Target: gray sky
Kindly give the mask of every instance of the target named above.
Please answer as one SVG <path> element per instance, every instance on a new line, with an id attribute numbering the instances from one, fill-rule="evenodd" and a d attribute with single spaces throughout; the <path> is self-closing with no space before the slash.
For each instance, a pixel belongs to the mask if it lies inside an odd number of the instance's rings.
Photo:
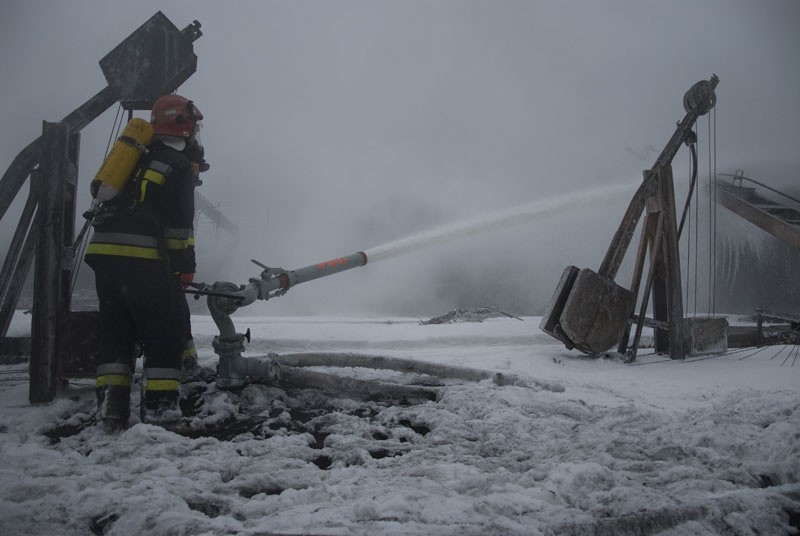
<path id="1" fill-rule="evenodd" d="M 636 179 L 650 166 L 683 115 L 682 95 L 693 83 L 717 73 L 716 166 L 721 173 L 743 168 L 747 175 L 777 185 L 795 182 L 800 156 L 800 1 L 779 1 L 505 1 L 206 1 L 136 2 L 4 0 L 0 13 L 0 122 L 0 166 L 4 171 L 18 151 L 40 134 L 42 120 L 58 121 L 106 85 L 97 61 L 159 9 L 180 29 L 197 18 L 205 34 L 194 45 L 199 71 L 178 91 L 195 100 L 206 117 L 203 140 L 211 167 L 201 191 L 241 227 L 236 244 L 204 222 L 198 230 L 199 280 L 244 282 L 259 271 L 249 258 L 291 269 L 371 247 L 443 224 L 558 194 Z M 617 204 L 448 245 L 307 284 L 262 309 L 273 313 L 363 311 L 427 314 L 441 312 L 454 305 L 495 305 L 523 312 L 541 312 L 566 264 L 597 268 L 629 198 Z M 88 203 L 88 183 L 100 164 L 113 123 L 114 109 L 83 130 L 80 185 Z M 674 161 L 677 189 L 688 182 L 688 151 L 683 150 Z M 701 174 L 708 171 L 708 119 L 700 118 Z M 6 235 L 14 224 L 6 217 L 0 235 Z"/>

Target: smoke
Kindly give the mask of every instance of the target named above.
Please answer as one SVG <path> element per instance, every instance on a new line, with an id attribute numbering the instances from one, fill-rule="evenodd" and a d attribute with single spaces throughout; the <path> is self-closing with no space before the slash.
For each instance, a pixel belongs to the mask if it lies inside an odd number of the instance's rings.
<path id="1" fill-rule="evenodd" d="M 800 66 L 779 59 L 798 47 L 797 3 L 774 2 L 767 8 L 747 2 L 589 2 L 570 3 L 451 1 L 376 2 L 357 0 L 328 3 L 243 1 L 231 5 L 201 0 L 182 6 L 149 0 L 119 4 L 111 21 L 101 17 L 108 7 L 99 0 L 47 4 L 10 0 L 0 21 L 0 90 L 9 97 L 1 109 L 0 162 L 10 163 L 18 151 L 39 135 L 42 120 L 58 121 L 106 85 L 96 62 L 159 9 L 179 27 L 199 19 L 204 35 L 194 44 L 199 69 L 179 90 L 196 101 L 206 117 L 203 140 L 211 167 L 200 191 L 240 228 L 232 238 L 201 217 L 197 230 L 198 280 L 243 283 L 261 271 L 249 259 L 291 269 L 525 205 L 588 191 L 624 180 L 635 181 L 667 140 L 683 114 L 682 95 L 693 83 L 716 72 L 720 78 L 714 123 L 699 125 L 701 154 L 708 154 L 707 130 L 713 125 L 719 134 L 716 155 L 718 168 L 731 171 L 753 162 L 786 161 L 781 170 L 744 169 L 766 181 L 797 168 Z M 274 314 L 439 312 L 452 304 L 493 305 L 535 312 L 545 306 L 565 264 L 597 268 L 629 199 L 625 192 L 586 208 L 571 207 L 519 226 L 449 240 L 294 289 L 278 301 L 250 306 Z M 112 109 L 82 131 L 78 212 L 88 203 L 88 182 L 102 160 L 114 114 Z M 675 161 L 676 184 L 686 183 L 685 163 Z M 3 220 L 0 235 L 10 235 L 13 220 Z"/>

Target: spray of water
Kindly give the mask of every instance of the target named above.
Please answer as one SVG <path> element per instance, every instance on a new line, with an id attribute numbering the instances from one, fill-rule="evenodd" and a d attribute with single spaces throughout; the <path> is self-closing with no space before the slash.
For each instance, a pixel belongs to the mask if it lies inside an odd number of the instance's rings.
<path id="1" fill-rule="evenodd" d="M 724 212 L 720 218 L 719 233 L 721 248 L 720 274 L 730 294 L 734 292 L 735 287 L 743 259 L 752 254 L 759 268 L 767 256 L 770 240 L 767 239 L 768 235 L 763 231 L 744 219 Z"/>
<path id="2" fill-rule="evenodd" d="M 535 202 L 491 214 L 478 218 L 448 225 L 372 248 L 364 251 L 369 261 L 372 262 L 409 253 L 458 238 L 466 237 L 536 221 L 568 210 L 572 211 L 593 206 L 608 201 L 619 199 L 623 194 L 630 198 L 638 185 L 637 183 L 625 183 L 606 186 L 591 190 L 586 190 L 552 197 Z"/>

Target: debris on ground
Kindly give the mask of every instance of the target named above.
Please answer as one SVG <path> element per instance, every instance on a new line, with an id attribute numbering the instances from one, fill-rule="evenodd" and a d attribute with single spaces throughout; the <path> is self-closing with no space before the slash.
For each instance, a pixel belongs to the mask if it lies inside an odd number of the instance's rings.
<path id="1" fill-rule="evenodd" d="M 503 316 L 516 319 L 522 321 L 523 319 L 498 309 L 487 307 L 474 307 L 465 309 L 457 308 L 443 315 L 432 318 L 426 321 L 420 321 L 420 325 L 441 324 L 463 322 L 481 322 L 486 319 L 491 318 L 503 317 Z"/>

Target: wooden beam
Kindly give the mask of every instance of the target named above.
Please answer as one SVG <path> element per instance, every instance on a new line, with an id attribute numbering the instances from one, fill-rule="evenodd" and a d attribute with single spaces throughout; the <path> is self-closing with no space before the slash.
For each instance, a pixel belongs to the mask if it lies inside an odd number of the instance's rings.
<path id="1" fill-rule="evenodd" d="M 37 225 L 34 219 L 38 202 L 38 193 L 39 169 L 32 170 L 29 181 L 30 192 L 5 259 L 0 277 L 0 337 L 5 337 L 17 306 L 24 284 L 32 263 L 36 241 Z"/>
<path id="2" fill-rule="evenodd" d="M 778 215 L 768 212 L 763 204 L 760 208 L 737 195 L 736 188 L 720 185 L 717 189 L 717 199 L 719 203 L 736 214 L 795 248 L 800 249 L 800 225 L 790 223 Z"/>
<path id="3" fill-rule="evenodd" d="M 63 271 L 65 252 L 65 221 L 68 217 L 65 203 L 68 178 L 71 172 L 70 129 L 65 123 L 52 123 L 44 122 L 42 138 L 43 157 L 41 167 L 41 178 L 37 216 L 38 232 L 35 263 L 33 316 L 31 324 L 31 350 L 29 399 L 31 403 L 41 403 L 53 401 L 57 388 L 58 326 L 63 304 Z"/>
<path id="4" fill-rule="evenodd" d="M 667 303 L 665 304 L 668 312 L 669 332 L 669 352 L 672 359 L 685 359 L 683 309 L 679 247 L 677 231 L 677 223 L 672 172 L 671 166 L 664 166 L 658 169 L 659 195 L 664 216 L 663 223 L 663 254 L 665 274 L 665 291 Z M 661 320 L 657 316 L 655 320 Z"/>

